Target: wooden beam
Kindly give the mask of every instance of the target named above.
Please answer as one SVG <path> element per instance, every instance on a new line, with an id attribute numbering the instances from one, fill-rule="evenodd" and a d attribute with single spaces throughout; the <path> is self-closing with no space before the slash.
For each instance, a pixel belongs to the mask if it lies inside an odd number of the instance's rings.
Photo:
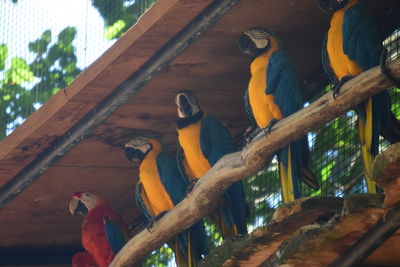
<path id="1" fill-rule="evenodd" d="M 248 147 L 241 152 L 232 153 L 224 156 L 201 178 L 187 198 L 180 203 L 156 223 L 151 232 L 144 230 L 131 239 L 116 256 L 110 267 L 131 266 L 139 263 L 153 250 L 159 247 L 168 240 L 213 211 L 219 198 L 230 184 L 255 173 L 264 167 L 278 149 L 301 137 L 310 131 L 315 130 L 363 101 L 368 97 L 392 86 L 383 78 L 379 66 L 357 76 L 345 84 L 337 98 L 333 99 L 331 91 L 307 107 L 276 124 L 266 139 L 263 132 L 257 135 Z M 400 78 L 400 58 L 388 64 L 389 69 L 396 78 Z"/>

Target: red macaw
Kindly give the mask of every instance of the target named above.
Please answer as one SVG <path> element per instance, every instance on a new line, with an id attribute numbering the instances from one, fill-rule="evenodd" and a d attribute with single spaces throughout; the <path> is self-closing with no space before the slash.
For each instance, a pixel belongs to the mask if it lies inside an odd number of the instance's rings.
<path id="1" fill-rule="evenodd" d="M 75 254 L 74 255 L 72 259 L 72 267 L 98 267 L 98 266 L 91 255 L 89 253 L 85 252 L 79 252 Z"/>
<path id="2" fill-rule="evenodd" d="M 93 258 L 99 267 L 107 267 L 112 261 L 114 257 L 127 241 L 128 237 L 128 226 L 120 216 L 113 210 L 105 199 L 95 194 L 88 192 L 77 192 L 73 194 L 69 207 L 71 214 L 86 214 L 81 227 L 81 237 L 82 245 Z"/>

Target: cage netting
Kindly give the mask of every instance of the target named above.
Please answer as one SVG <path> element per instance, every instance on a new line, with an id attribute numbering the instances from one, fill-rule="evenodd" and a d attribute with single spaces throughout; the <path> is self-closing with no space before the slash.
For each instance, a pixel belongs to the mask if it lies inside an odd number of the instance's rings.
<path id="1" fill-rule="evenodd" d="M 0 23 L 3 29 L 0 34 L 0 140 L 10 133 L 53 95 L 70 84 L 76 76 L 86 68 L 119 38 L 156 0 L 2 0 L 0 4 Z M 356 116 L 353 110 L 348 112 L 326 124 L 318 130 L 308 134 L 310 150 L 310 167 L 320 181 L 321 189 L 315 192 L 302 185 L 303 196 L 344 196 L 367 192 L 364 176 L 356 125 Z M 265 170 L 243 180 L 247 201 L 250 208 L 248 223 L 249 232 L 269 222 L 275 209 L 282 203 L 278 174 L 277 160 L 275 158 Z M 153 251 L 143 263 L 143 266 L 175 266 L 174 255 L 172 251 L 167 245 L 163 245 L 160 249 Z M 397 30 L 383 42 L 388 49 L 387 62 L 400 57 L 400 31 Z M 205 218 L 205 223 L 210 242 L 210 249 L 222 243 L 221 232 L 209 218 Z M 400 88 L 389 89 L 394 113 L 400 120 Z M 381 138 L 380 150 L 384 150 L 389 144 Z M 316 100 L 329 89 L 325 88 L 309 102 Z"/>

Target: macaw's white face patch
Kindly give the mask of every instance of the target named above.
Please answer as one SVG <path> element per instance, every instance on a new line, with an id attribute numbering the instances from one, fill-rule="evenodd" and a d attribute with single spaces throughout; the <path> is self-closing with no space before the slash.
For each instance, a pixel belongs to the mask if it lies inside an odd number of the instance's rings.
<path id="1" fill-rule="evenodd" d="M 258 28 L 252 28 L 254 29 L 250 29 L 243 33 L 249 37 L 258 49 L 262 49 L 266 48 L 269 44 L 270 40 L 269 41 L 270 34 L 266 31 L 264 29 Z"/>
<path id="2" fill-rule="evenodd" d="M 175 102 L 177 106 L 178 117 L 181 118 L 188 118 L 193 116 L 199 112 L 201 111 L 201 109 L 198 103 L 198 101 L 197 97 L 194 93 L 194 92 L 187 90 L 179 92 L 176 96 L 175 101 Z"/>

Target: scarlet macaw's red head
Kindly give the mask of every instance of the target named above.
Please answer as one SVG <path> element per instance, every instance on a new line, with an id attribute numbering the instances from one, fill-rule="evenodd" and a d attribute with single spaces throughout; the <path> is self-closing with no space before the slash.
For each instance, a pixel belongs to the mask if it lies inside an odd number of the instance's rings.
<path id="1" fill-rule="evenodd" d="M 86 215 L 89 211 L 98 206 L 105 203 L 105 200 L 101 197 L 93 193 L 89 192 L 75 192 L 72 196 L 72 198 L 69 204 L 69 208 L 72 215 Z"/>

